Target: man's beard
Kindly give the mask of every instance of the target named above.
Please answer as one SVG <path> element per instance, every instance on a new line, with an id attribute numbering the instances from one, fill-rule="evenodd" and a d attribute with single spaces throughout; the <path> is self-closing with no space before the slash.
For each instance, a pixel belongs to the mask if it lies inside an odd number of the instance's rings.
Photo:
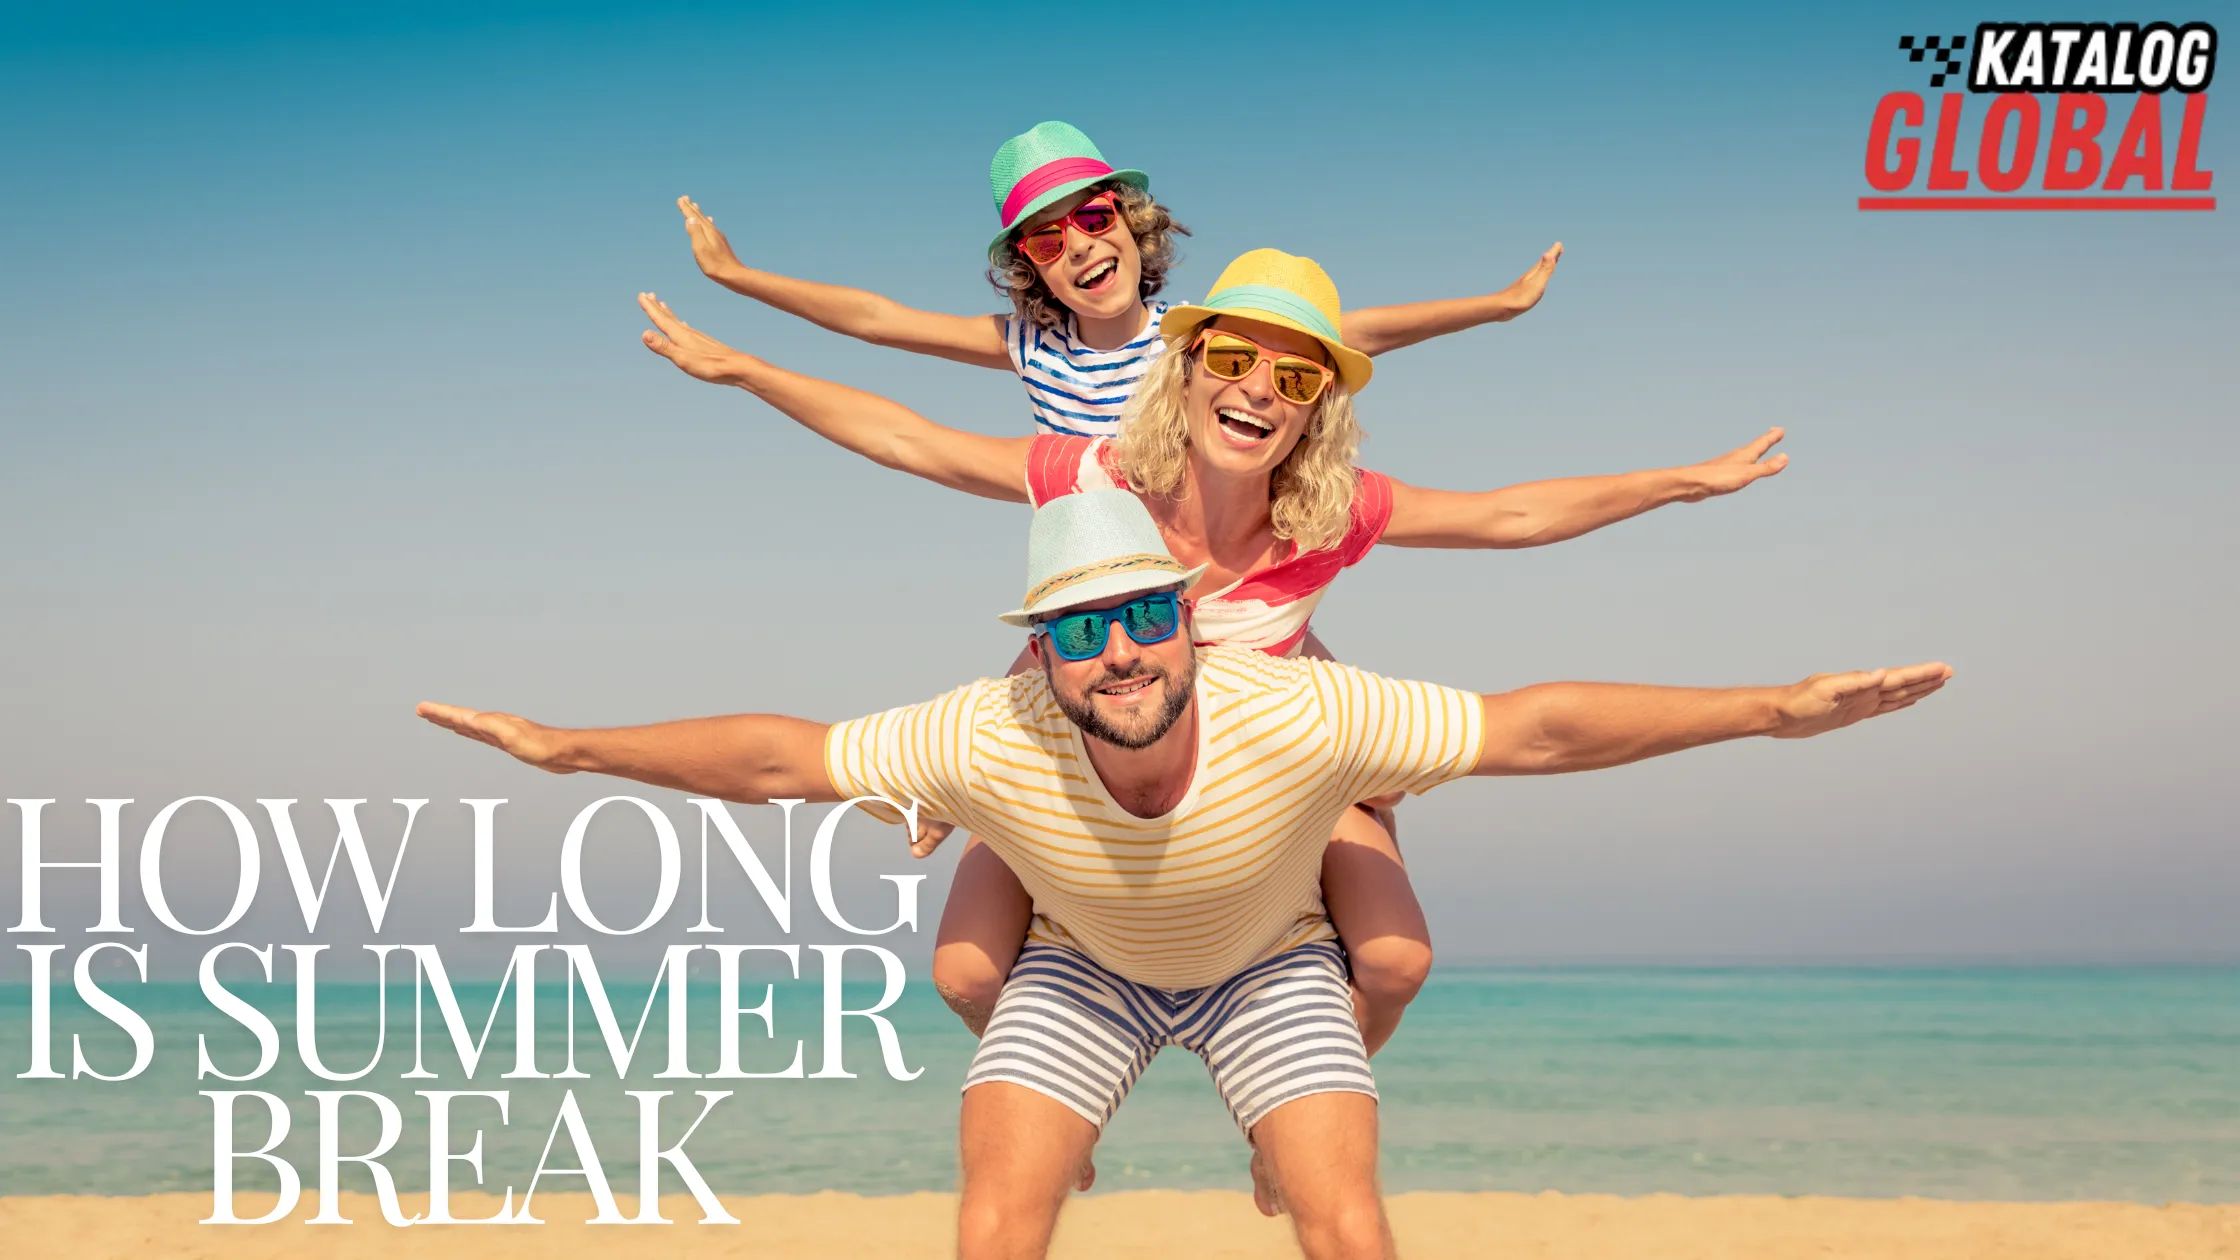
<path id="1" fill-rule="evenodd" d="M 1168 734 L 1190 703 L 1194 691 L 1195 658 L 1178 686 L 1169 671 L 1141 659 L 1127 672 L 1107 671 L 1084 688 L 1078 700 L 1067 696 L 1053 684 L 1051 690 L 1061 710 L 1088 736 L 1125 749 L 1136 750 L 1150 746 Z M 1166 687 L 1166 698 L 1160 710 L 1143 729 L 1124 730 L 1110 722 L 1094 708 L 1091 696 L 1097 689 L 1140 677 L 1159 679 Z"/>

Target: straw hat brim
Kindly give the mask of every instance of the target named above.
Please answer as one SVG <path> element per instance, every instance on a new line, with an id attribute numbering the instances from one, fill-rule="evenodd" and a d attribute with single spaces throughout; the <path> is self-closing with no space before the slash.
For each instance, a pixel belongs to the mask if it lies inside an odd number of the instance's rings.
<path id="1" fill-rule="evenodd" d="M 1038 617 L 1054 612 L 1128 594 L 1152 591 L 1181 584 L 1186 588 L 1200 577 L 1209 566 L 1199 565 L 1178 574 L 1170 570 L 1141 570 L 1111 574 L 1070 585 L 1049 594 L 1031 605 L 999 615 L 999 620 L 1014 627 L 1027 627 Z"/>
<path id="2" fill-rule="evenodd" d="M 1171 351 L 1177 351 L 1200 327 L 1218 317 L 1226 316 L 1257 321 L 1288 329 L 1312 337 L 1325 347 L 1338 371 L 1339 378 L 1349 391 L 1359 392 L 1373 376 L 1373 362 L 1369 356 L 1280 313 L 1242 307 L 1219 309 L 1204 306 L 1183 304 L 1171 307 L 1161 319 L 1161 333 Z"/>
<path id="3" fill-rule="evenodd" d="M 1017 228 L 1047 207 L 1072 194 L 1097 184 L 1112 181 L 1126 183 L 1140 190 L 1149 191 L 1149 178 L 1143 171 L 1131 169 L 1119 169 L 1108 174 L 1069 182 L 1056 186 L 1034 199 L 1008 224 L 991 241 L 987 250 L 992 260 L 997 256 Z"/>

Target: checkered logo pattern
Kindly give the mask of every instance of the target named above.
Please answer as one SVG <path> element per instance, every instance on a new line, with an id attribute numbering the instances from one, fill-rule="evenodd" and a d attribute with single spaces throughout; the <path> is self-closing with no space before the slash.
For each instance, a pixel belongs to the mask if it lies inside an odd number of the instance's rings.
<path id="1" fill-rule="evenodd" d="M 1945 86 L 1949 76 L 1960 74 L 1964 70 L 1959 58 L 1968 37 L 1958 35 L 1950 37 L 1933 36 L 1918 37 L 1907 35 L 1900 37 L 1898 47 L 1909 54 L 1908 60 L 1915 63 L 1924 62 L 1926 56 L 1934 55 L 1940 69 L 1931 74 L 1929 84 L 1933 88 Z"/>

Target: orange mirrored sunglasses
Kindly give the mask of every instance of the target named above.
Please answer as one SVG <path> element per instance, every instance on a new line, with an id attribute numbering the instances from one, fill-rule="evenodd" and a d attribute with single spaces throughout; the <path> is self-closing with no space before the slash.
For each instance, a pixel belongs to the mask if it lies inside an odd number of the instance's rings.
<path id="1" fill-rule="evenodd" d="M 1316 401 L 1336 376 L 1332 368 L 1298 356 L 1278 353 L 1240 335 L 1226 331 L 1206 330 L 1193 343 L 1191 351 L 1202 355 L 1201 361 L 1212 375 L 1227 381 L 1242 380 L 1251 375 L 1263 357 L 1272 360 L 1273 383 L 1278 394 L 1292 403 L 1306 405 Z"/>

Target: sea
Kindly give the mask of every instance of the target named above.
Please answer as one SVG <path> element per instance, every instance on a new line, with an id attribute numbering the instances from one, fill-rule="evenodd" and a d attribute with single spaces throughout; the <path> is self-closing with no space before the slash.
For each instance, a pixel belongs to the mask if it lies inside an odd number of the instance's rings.
<path id="1" fill-rule="evenodd" d="M 1382 1094 L 1383 1175 L 1387 1189 L 1944 1197 L 1948 1199 L 2240 1202 L 2240 968 L 1480 969 L 1441 966 L 1374 1067 Z M 892 1079 L 870 1021 L 845 1019 L 838 1076 L 827 1075 L 820 985 L 781 982 L 771 995 L 772 1039 L 757 1016 L 742 1021 L 741 1060 L 746 1071 L 784 1070 L 800 1041 L 804 1076 L 794 1079 L 666 1080 L 666 1012 L 656 1004 L 626 1078 L 618 1078 L 587 1006 L 574 1010 L 576 1079 L 515 1079 L 511 1005 L 497 1016 L 483 1062 L 468 1080 L 430 1001 L 423 1058 L 436 1079 L 404 1079 L 415 1062 L 412 989 L 322 985 L 316 1053 L 336 1073 L 372 1067 L 356 1081 L 319 1080 L 303 1067 L 286 984 L 256 998 L 281 1033 L 278 1066 L 251 1084 L 196 1076 L 201 1046 L 217 1068 L 240 1075 L 257 1061 L 256 1040 L 188 983 L 112 986 L 151 1026 L 157 1051 L 145 1072 L 127 1081 L 21 1079 L 31 1062 L 29 988 L 0 988 L 0 1194 L 209 1192 L 213 1176 L 214 1104 L 202 1091 L 260 1089 L 287 1102 L 293 1128 L 275 1151 L 317 1184 L 319 1111 L 308 1090 L 366 1090 L 395 1099 L 402 1129 L 383 1162 L 406 1192 L 428 1182 L 427 1090 L 506 1091 L 506 1125 L 491 1099 L 454 1102 L 454 1150 L 482 1135 L 483 1188 L 527 1187 L 567 1093 L 573 1093 L 608 1179 L 625 1195 L 637 1187 L 638 1091 L 673 1091 L 660 1104 L 662 1142 L 674 1141 L 700 1112 L 699 1090 L 728 1090 L 683 1148 L 718 1194 L 953 1190 L 958 1086 L 975 1043 L 918 978 L 888 1010 L 906 1080 Z M 1175 1048 L 1161 1055 L 1101 1138 L 1096 1189 L 1245 1188 L 1248 1152 L 1194 1056 Z M 54 1065 L 69 1075 L 75 1034 L 91 1069 L 119 1075 L 134 1057 L 127 1037 L 81 1005 L 63 982 L 54 993 Z M 567 994 L 539 990 L 538 1067 L 556 1073 L 567 1063 Z M 706 1072 L 718 1053 L 713 990 L 688 989 L 688 1063 Z M 363 1153 L 381 1137 L 377 1103 L 347 1096 L 337 1105 L 337 1151 Z M 234 1118 L 237 1149 L 264 1146 L 271 1119 L 256 1099 L 243 1099 Z M 492 1008 L 496 985 L 459 985 L 460 1001 L 476 1033 Z M 633 1032 L 650 988 L 613 985 L 621 1031 Z M 275 1184 L 267 1164 L 236 1162 L 243 1189 Z M 848 985 L 846 1005 L 875 1006 L 879 987 Z M 541 1190 L 581 1191 L 583 1178 L 548 1174 Z M 370 1189 L 370 1173 L 342 1164 L 344 1189 Z M 473 1169 L 452 1163 L 453 1189 L 474 1188 Z M 565 1136 L 547 1166 L 577 1167 Z"/>

